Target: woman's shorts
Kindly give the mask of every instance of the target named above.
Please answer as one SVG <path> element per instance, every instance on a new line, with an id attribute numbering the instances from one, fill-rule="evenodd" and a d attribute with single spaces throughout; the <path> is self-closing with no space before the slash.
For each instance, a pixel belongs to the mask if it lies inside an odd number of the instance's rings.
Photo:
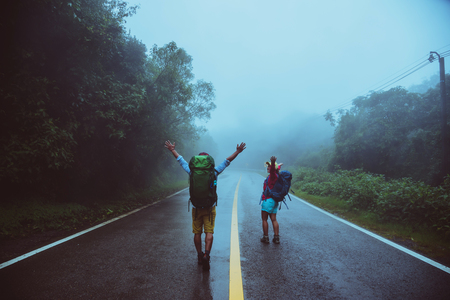
<path id="1" fill-rule="evenodd" d="M 269 213 L 270 214 L 276 214 L 278 210 L 278 204 L 274 199 L 270 198 L 262 201 L 261 208 L 262 211 L 265 211 Z"/>
<path id="2" fill-rule="evenodd" d="M 211 208 L 205 208 L 201 209 L 193 208 L 192 211 L 192 218 L 193 222 L 192 223 L 193 233 L 196 234 L 202 234 L 203 232 L 203 228 L 205 233 L 214 233 L 215 222 L 216 212 L 216 208 L 215 206 Z"/>

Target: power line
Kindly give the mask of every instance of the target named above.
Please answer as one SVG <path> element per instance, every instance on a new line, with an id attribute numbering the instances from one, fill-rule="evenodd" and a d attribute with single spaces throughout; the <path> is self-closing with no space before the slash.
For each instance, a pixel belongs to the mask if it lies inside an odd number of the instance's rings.
<path id="1" fill-rule="evenodd" d="M 380 87 L 375 91 L 377 91 L 381 90 L 399 81 L 404 78 L 421 69 L 431 63 L 430 61 L 426 60 L 417 66 L 409 70 L 413 70 L 411 71 L 405 75 L 404 75 L 406 72 L 393 79 L 389 82 L 386 83 Z M 396 79 L 398 80 L 395 80 Z"/>
<path id="2" fill-rule="evenodd" d="M 423 59 L 429 55 L 422 57 L 418 60 L 397 72 L 387 77 L 381 81 L 380 81 L 374 85 L 370 86 L 372 87 L 376 85 L 381 82 L 385 81 L 386 79 L 391 77 L 407 68 L 413 64 L 418 63 L 416 62 L 420 60 L 421 62 L 417 64 L 413 67 L 395 77 L 375 88 L 374 90 L 377 91 L 381 90 L 397 82 L 415 72 L 419 70 L 429 64 L 431 63 L 428 59 L 424 60 Z M 329 109 L 325 112 L 321 114 L 321 116 L 327 112 L 330 111 L 337 111 L 337 110 L 346 106 L 353 102 L 354 97 L 353 96 L 352 100 L 348 101 L 337 106 Z M 357 94 L 360 95 L 361 93 Z"/>
<path id="3" fill-rule="evenodd" d="M 449 46 L 450 46 L 450 44 L 448 44 L 436 50 L 437 51 L 438 51 Z"/>
<path id="4" fill-rule="evenodd" d="M 422 61 L 411 68 L 399 75 L 384 83 L 376 88 L 375 91 L 379 91 L 386 88 L 419 70 L 431 63 L 428 59 L 424 60 L 423 59 L 429 56 L 427 55 L 417 60 L 394 74 L 389 76 L 375 84 L 376 85 L 381 82 L 382 82 L 400 72 L 419 61 Z M 321 116 L 329 111 L 331 112 L 336 111 L 352 103 L 357 96 L 354 96 L 351 100 L 338 105 L 329 109 L 321 114 Z M 450 50 L 447 50 L 441 53 L 441 57 L 446 57 L 450 55 Z M 437 49 L 440 50 L 450 46 L 449 44 Z M 373 84 L 369 89 L 374 86 Z M 358 95 L 362 94 L 361 91 Z"/>
<path id="5" fill-rule="evenodd" d="M 375 91 L 379 91 L 386 88 L 408 76 L 426 66 L 432 62 L 428 60 L 429 55 L 427 55 L 420 58 L 414 62 L 402 69 L 380 81 L 373 85 L 364 91 L 370 90 L 374 86 L 378 85 L 380 83 L 385 82 L 373 90 Z M 331 108 L 319 115 L 320 118 L 329 111 L 332 112 L 336 111 L 352 103 L 354 99 L 363 93 L 363 91 L 352 97 L 352 100 L 342 103 L 336 106 Z M 441 57 L 445 57 L 450 56 L 450 50 L 447 50 L 441 53 Z M 383 81 L 399 73 L 407 68 L 409 69 L 395 77 L 386 82 Z M 450 43 L 436 50 L 438 51 L 445 48 L 450 47 Z M 414 65 L 412 68 L 409 68 L 412 64 Z M 366 92 L 364 95 L 368 94 Z M 418 63 L 416 62 L 421 61 Z"/>
<path id="6" fill-rule="evenodd" d="M 446 51 L 441 53 L 441 57 L 446 57 L 450 55 L 450 50 Z"/>

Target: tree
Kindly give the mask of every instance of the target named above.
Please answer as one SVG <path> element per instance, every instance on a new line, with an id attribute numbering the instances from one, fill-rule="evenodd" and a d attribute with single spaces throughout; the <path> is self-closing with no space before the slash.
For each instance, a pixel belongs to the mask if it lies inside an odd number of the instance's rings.
<path id="1" fill-rule="evenodd" d="M 196 127 L 194 121 L 198 119 L 209 119 L 211 110 L 215 109 L 214 98 L 214 89 L 212 84 L 200 80 L 195 83 L 191 82 L 194 77 L 192 70 L 192 58 L 182 48 L 178 48 L 176 43 L 172 42 L 160 48 L 155 45 L 152 49 L 146 68 L 146 75 L 143 84 L 145 91 L 145 95 L 139 115 L 135 118 L 130 132 L 133 143 L 137 145 L 131 156 L 139 160 L 137 169 L 140 174 L 146 173 L 146 177 L 140 177 L 143 184 L 153 177 L 163 172 L 163 168 L 167 166 L 167 161 L 161 161 L 164 149 L 161 145 L 161 141 L 168 138 L 179 141 L 197 140 L 202 129 Z M 146 166 L 153 166 L 149 170 Z"/>
<path id="2" fill-rule="evenodd" d="M 214 89 L 211 83 L 200 81 L 193 83 L 192 58 L 173 42 L 161 48 L 153 47 L 150 56 L 146 54 L 146 47 L 134 37 L 125 34 L 124 19 L 135 13 L 137 7 L 128 7 L 126 1 L 98 0 L 78 0 L 68 1 L 46 0 L 13 0 L 11 11 L 1 19 L 0 29 L 7 45 L 2 49 L 0 78 L 1 116 L 0 124 L 2 132 L 0 139 L 0 185 L 13 190 L 15 185 L 27 186 L 30 191 L 71 195 L 111 192 L 128 185 L 137 186 L 148 183 L 162 165 L 162 140 L 170 136 L 195 139 L 202 129 L 195 127 L 195 118 L 210 118 L 209 112 L 214 108 Z M 152 172 L 146 172 L 153 163 Z"/>
<path id="3" fill-rule="evenodd" d="M 335 132 L 335 150 L 331 164 L 347 169 L 362 168 L 366 171 L 385 175 L 391 178 L 408 177 L 436 184 L 440 180 L 435 176 L 439 173 L 440 155 L 440 140 L 439 117 L 440 105 L 438 88 L 431 89 L 425 94 L 411 93 L 400 87 L 396 87 L 384 92 L 374 92 L 368 96 L 355 98 L 353 102 L 353 106 L 350 110 L 340 111 L 340 115 Z M 324 117 L 331 122 L 335 121 L 329 113 Z"/>

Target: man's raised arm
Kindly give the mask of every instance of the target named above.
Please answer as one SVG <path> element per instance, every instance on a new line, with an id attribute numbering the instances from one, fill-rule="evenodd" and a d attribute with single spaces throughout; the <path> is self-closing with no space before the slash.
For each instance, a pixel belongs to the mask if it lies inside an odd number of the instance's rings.
<path id="1" fill-rule="evenodd" d="M 175 149 L 175 141 L 172 145 L 170 141 L 166 141 L 165 143 L 165 147 L 170 151 L 171 151 L 175 158 L 178 158 L 179 155 Z"/>

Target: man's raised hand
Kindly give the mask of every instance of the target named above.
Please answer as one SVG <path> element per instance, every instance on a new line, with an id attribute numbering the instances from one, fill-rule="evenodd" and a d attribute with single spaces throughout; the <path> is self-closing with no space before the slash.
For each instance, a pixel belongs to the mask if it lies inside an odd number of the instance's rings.
<path id="1" fill-rule="evenodd" d="M 169 140 L 165 142 L 165 147 L 171 151 L 175 149 L 175 141 L 172 145 L 171 142 Z"/>

